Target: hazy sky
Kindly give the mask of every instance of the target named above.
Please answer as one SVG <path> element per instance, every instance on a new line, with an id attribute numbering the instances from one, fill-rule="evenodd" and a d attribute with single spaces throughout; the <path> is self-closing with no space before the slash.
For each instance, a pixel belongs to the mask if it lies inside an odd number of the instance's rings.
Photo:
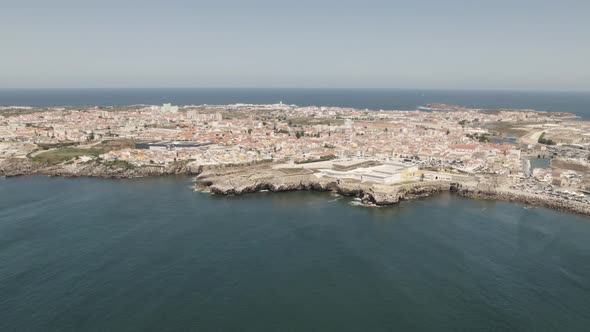
<path id="1" fill-rule="evenodd" d="M 107 0 L 97 1 L 0 0 L 0 87 L 341 87 L 432 88 L 590 90 L 590 0 L 510 0 L 479 1 L 475 0 L 361 1 L 336 0 L 244 1 L 223 0 L 205 1 L 172 0 L 164 1 Z"/>

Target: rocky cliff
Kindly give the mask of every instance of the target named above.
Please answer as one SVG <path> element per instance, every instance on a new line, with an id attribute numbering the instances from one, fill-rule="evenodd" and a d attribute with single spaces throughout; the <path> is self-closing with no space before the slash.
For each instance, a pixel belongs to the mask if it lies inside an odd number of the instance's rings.
<path id="1" fill-rule="evenodd" d="M 136 177 L 157 176 L 177 174 L 199 174 L 205 169 L 201 166 L 186 162 L 172 164 L 166 167 L 156 167 L 152 166 L 140 167 L 136 167 L 124 162 L 102 162 L 94 160 L 82 163 L 78 163 L 51 165 L 35 162 L 29 159 L 19 158 L 0 160 L 0 176 L 40 175 L 74 177 L 84 176 L 91 177 L 114 178 L 127 178 Z"/>
<path id="2" fill-rule="evenodd" d="M 441 191 L 452 191 L 466 197 L 482 199 L 491 199 L 520 202 L 535 205 L 540 205 L 559 210 L 574 212 L 590 216 L 590 205 L 558 198 L 490 188 L 486 189 L 442 181 L 409 183 L 401 185 L 387 185 L 351 180 L 342 180 L 314 176 L 313 171 L 302 169 L 273 169 L 271 164 L 261 164 L 226 167 L 222 166 L 201 166 L 191 162 L 182 162 L 171 164 L 165 167 L 137 167 L 121 162 L 103 162 L 96 160 L 80 163 L 49 165 L 22 158 L 0 160 L 0 176 L 39 175 L 75 177 L 82 176 L 108 178 L 123 178 L 157 176 L 180 174 L 197 175 L 194 188 L 220 195 L 238 195 L 266 190 L 274 192 L 311 190 L 316 191 L 330 191 L 346 196 L 360 198 L 364 204 L 389 205 L 400 203 L 400 201 L 430 196 Z"/>
<path id="3" fill-rule="evenodd" d="M 221 195 L 237 195 L 258 192 L 264 190 L 275 192 L 308 190 L 319 191 L 331 191 L 346 196 L 361 198 L 362 202 L 367 204 L 386 205 L 395 204 L 402 200 L 429 196 L 440 191 L 449 190 L 450 184 L 446 182 L 420 182 L 398 186 L 386 185 L 350 180 L 339 180 L 331 178 L 317 177 L 310 171 L 290 169 L 286 170 L 272 169 L 268 167 L 240 167 L 228 169 L 218 169 L 204 172 L 196 178 L 196 189 L 204 190 Z"/>

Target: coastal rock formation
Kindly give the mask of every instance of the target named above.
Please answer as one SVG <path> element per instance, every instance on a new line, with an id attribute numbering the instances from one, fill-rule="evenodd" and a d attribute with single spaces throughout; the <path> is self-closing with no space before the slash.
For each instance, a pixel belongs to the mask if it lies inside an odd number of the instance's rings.
<path id="1" fill-rule="evenodd" d="M 0 176 L 14 176 L 32 174 L 36 174 L 37 167 L 33 163 L 30 159 L 18 158 L 13 158 L 9 159 L 0 160 Z"/>
<path id="2" fill-rule="evenodd" d="M 533 205 L 542 206 L 557 210 L 577 213 L 585 215 L 590 215 L 590 206 L 580 202 L 566 200 L 553 197 L 539 195 L 528 193 L 518 192 L 507 190 L 475 190 L 462 189 L 457 191 L 459 195 L 466 197 L 478 199 L 501 200 L 506 201 L 523 203 Z"/>
<path id="3" fill-rule="evenodd" d="M 287 174 L 265 167 L 256 166 L 252 167 L 236 167 L 215 169 L 201 173 L 196 179 L 196 183 L 198 188 L 207 190 L 215 194 L 225 195 L 236 194 L 235 195 L 258 192 L 264 190 L 275 192 L 303 190 L 309 190 L 326 191 L 334 189 L 336 182 L 316 178 L 307 174 Z"/>
<path id="4" fill-rule="evenodd" d="M 268 166 L 256 166 L 254 167 L 241 167 L 221 168 L 205 171 L 196 178 L 196 189 L 208 191 L 220 195 L 238 195 L 266 190 L 274 192 L 307 190 L 322 191 L 332 191 L 344 196 L 360 198 L 362 203 L 369 205 L 393 205 L 405 200 L 427 197 L 443 191 L 450 191 L 466 197 L 481 199 L 490 199 L 519 202 L 534 205 L 539 205 L 559 210 L 574 212 L 590 216 L 590 206 L 579 202 L 515 191 L 494 189 L 481 189 L 471 183 L 453 183 L 446 181 L 437 181 L 419 182 L 397 185 L 385 185 L 367 182 L 317 177 L 311 171 L 291 169 L 285 170 L 273 169 Z"/>
<path id="5" fill-rule="evenodd" d="M 0 159 L 0 176 L 40 175 L 74 177 L 127 178 L 172 175 L 176 174 L 197 175 L 195 182 L 195 189 L 222 195 L 238 195 L 263 191 L 279 192 L 292 191 L 330 191 L 344 196 L 360 198 L 362 203 L 369 205 L 393 205 L 401 201 L 425 197 L 444 191 L 450 191 L 466 197 L 481 199 L 490 199 L 519 202 L 534 205 L 539 205 L 554 209 L 590 215 L 590 206 L 584 203 L 506 189 L 496 189 L 492 186 L 486 187 L 440 181 L 417 182 L 398 185 L 388 185 L 315 176 L 313 171 L 304 169 L 273 169 L 271 164 L 260 164 L 236 166 L 204 166 L 189 162 L 174 163 L 164 167 L 135 167 L 123 162 L 102 162 L 95 160 L 78 163 L 47 165 L 23 158 Z"/>
<path id="6" fill-rule="evenodd" d="M 267 166 L 255 166 L 253 167 L 237 167 L 226 169 L 217 169 L 203 172 L 196 179 L 196 188 L 220 195 L 237 195 L 267 190 L 273 192 L 310 190 L 317 191 L 332 191 L 344 196 L 361 198 L 362 203 L 378 205 L 391 205 L 403 200 L 429 196 L 440 191 L 449 190 L 451 184 L 442 181 L 428 182 L 421 182 L 396 186 L 388 185 L 381 185 L 373 183 L 350 180 L 341 180 L 323 177 L 316 177 L 311 171 L 302 169 L 273 169 Z"/>
<path id="7" fill-rule="evenodd" d="M 178 174 L 198 174 L 203 171 L 203 167 L 185 162 L 172 164 L 166 167 L 136 167 L 124 162 L 102 162 L 94 160 L 82 163 L 78 163 L 51 165 L 35 162 L 29 159 L 19 158 L 0 160 L 0 176 L 36 175 L 60 176 L 69 177 L 78 177 L 82 176 L 106 178 L 125 178 L 155 176 Z"/>

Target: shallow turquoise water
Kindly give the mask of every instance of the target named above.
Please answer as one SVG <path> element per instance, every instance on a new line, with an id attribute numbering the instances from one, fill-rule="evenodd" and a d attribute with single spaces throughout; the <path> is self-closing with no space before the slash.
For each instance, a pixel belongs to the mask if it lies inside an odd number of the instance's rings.
<path id="1" fill-rule="evenodd" d="M 217 197 L 190 191 L 191 179 L 180 177 L 123 180 L 73 179 L 35 177 L 0 179 L 0 331 L 438 331 L 588 331 L 590 317 L 590 218 L 512 203 L 471 200 L 447 194 L 386 208 L 350 207 L 349 200 L 322 193 L 256 194 L 238 197 Z"/>

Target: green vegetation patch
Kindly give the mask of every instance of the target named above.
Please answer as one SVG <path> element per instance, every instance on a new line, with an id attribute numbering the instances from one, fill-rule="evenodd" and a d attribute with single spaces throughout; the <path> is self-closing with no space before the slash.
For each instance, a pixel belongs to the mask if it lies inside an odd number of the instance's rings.
<path id="1" fill-rule="evenodd" d="M 32 160 L 36 162 L 40 162 L 53 165 L 57 164 L 77 158 L 84 156 L 97 156 L 105 152 L 104 150 L 95 148 L 87 149 L 68 147 L 60 148 L 42 153 L 32 158 Z"/>
<path id="2" fill-rule="evenodd" d="M 45 150 L 60 148 L 67 147 L 79 144 L 75 142 L 61 142 L 59 143 L 38 143 L 37 145 L 40 149 Z"/>
<path id="3" fill-rule="evenodd" d="M 112 140 L 104 140 L 100 142 L 100 145 L 96 145 L 101 149 L 110 151 L 115 150 L 119 150 L 127 148 L 135 148 L 135 144 L 140 142 L 139 141 L 131 139 L 114 139 Z"/>
<path id="4" fill-rule="evenodd" d="M 468 137 L 483 143 L 489 142 L 489 136 L 487 133 L 481 134 L 475 133 L 473 134 L 466 134 L 466 137 Z"/>
<path id="5" fill-rule="evenodd" d="M 554 145 L 556 144 L 553 140 L 545 138 L 545 132 L 543 132 L 539 138 L 538 141 L 538 143 L 548 145 Z"/>

